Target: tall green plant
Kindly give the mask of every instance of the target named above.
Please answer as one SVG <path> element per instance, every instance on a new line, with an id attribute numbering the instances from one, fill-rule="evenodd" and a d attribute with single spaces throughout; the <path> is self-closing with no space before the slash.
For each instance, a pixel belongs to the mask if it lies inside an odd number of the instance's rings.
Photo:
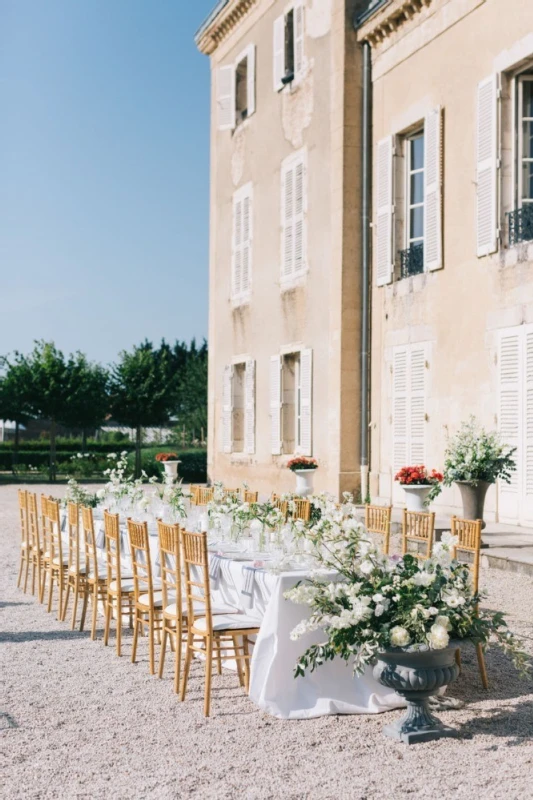
<path id="1" fill-rule="evenodd" d="M 15 425 L 14 458 L 16 464 L 19 448 L 19 435 L 20 425 L 25 425 L 32 418 L 31 401 L 31 376 L 27 366 L 16 353 L 11 361 L 7 358 L 3 359 L 4 374 L 0 381 L 0 419 L 13 421 Z"/>
<path id="2" fill-rule="evenodd" d="M 163 349 L 155 350 L 151 342 L 145 342 L 139 346 L 135 346 L 131 352 L 121 351 L 119 362 L 111 369 L 110 384 L 110 405 L 112 416 L 120 423 L 136 430 L 135 477 L 141 474 L 141 460 L 142 428 L 166 424 L 176 404 L 176 391 L 177 379 L 167 350 Z"/>

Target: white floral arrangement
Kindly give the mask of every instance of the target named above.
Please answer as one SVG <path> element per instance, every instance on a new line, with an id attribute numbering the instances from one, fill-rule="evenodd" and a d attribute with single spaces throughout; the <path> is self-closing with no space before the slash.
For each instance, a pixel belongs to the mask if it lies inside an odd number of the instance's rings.
<path id="1" fill-rule="evenodd" d="M 62 504 L 66 507 L 67 503 L 71 503 L 88 507 L 97 507 L 99 499 L 98 494 L 88 491 L 73 478 L 70 478 L 67 483 L 67 489 Z"/>
<path id="2" fill-rule="evenodd" d="M 505 446 L 498 432 L 487 432 L 472 415 L 467 422 L 463 422 L 458 432 L 453 437 L 449 439 L 445 453 L 444 486 L 450 486 L 456 481 L 466 481 L 475 484 L 481 480 L 492 484 L 498 479 L 510 483 L 512 473 L 516 470 L 516 463 L 513 456 L 516 449 Z"/>
<path id="3" fill-rule="evenodd" d="M 527 656 L 520 650 L 520 645 L 508 629 L 502 614 L 477 609 L 481 598 L 473 590 L 468 566 L 452 559 L 451 551 L 456 542 L 448 532 L 435 546 L 433 556 L 423 563 L 413 556 L 391 557 L 383 556 L 366 536 L 363 526 L 351 516 L 345 517 L 342 509 L 323 516 L 308 534 L 313 540 L 317 561 L 331 573 L 329 580 L 321 576 L 300 583 L 284 595 L 287 599 L 310 607 L 311 614 L 292 631 L 291 638 L 296 640 L 319 631 L 324 633 L 324 642 L 309 645 L 296 664 L 294 676 L 300 676 L 337 657 L 353 662 L 354 673 L 362 674 L 380 652 L 395 648 L 424 650 L 446 648 L 452 640 L 469 639 L 484 646 L 492 639 L 507 653 L 521 672 L 527 671 Z"/>
<path id="4" fill-rule="evenodd" d="M 112 453 L 107 456 L 112 465 L 104 471 L 104 475 L 108 477 L 108 481 L 103 488 L 97 493 L 100 501 L 106 503 L 111 502 L 118 503 L 123 500 L 128 499 L 132 506 L 142 501 L 144 494 L 142 485 L 147 476 L 146 472 L 143 470 L 140 478 L 134 479 L 132 474 L 129 472 L 128 461 L 128 452 L 123 450 L 120 454 Z"/>

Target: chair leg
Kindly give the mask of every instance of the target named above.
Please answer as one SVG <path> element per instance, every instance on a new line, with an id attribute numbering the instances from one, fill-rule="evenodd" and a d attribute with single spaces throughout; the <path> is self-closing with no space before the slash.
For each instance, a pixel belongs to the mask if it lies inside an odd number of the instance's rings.
<path id="1" fill-rule="evenodd" d="M 63 609 L 63 572 L 60 567 L 57 574 L 58 580 L 58 590 L 59 598 L 58 602 L 57 619 L 59 621 L 63 619 L 62 613 Z"/>
<path id="2" fill-rule="evenodd" d="M 205 690 L 204 701 L 204 716 L 208 717 L 210 713 L 211 687 L 212 675 L 213 638 L 212 634 L 207 636 L 205 652 L 206 654 Z"/>
<path id="3" fill-rule="evenodd" d="M 131 662 L 135 664 L 136 658 L 137 646 L 139 629 L 140 621 L 138 617 L 137 609 L 135 609 L 133 625 L 133 638 L 132 649 Z"/>
<path id="4" fill-rule="evenodd" d="M 34 560 L 32 562 L 32 586 L 31 591 L 32 595 L 35 595 L 36 575 L 36 564 Z"/>
<path id="5" fill-rule="evenodd" d="M 52 603 L 53 591 L 54 579 L 53 572 L 50 568 L 49 573 L 49 595 L 48 599 L 47 612 L 50 613 L 52 608 Z"/>
<path id="6" fill-rule="evenodd" d="M 91 640 L 95 640 L 96 636 L 97 611 L 98 597 L 98 590 L 97 585 L 95 582 L 94 590 L 92 594 L 92 617 L 91 636 Z"/>
<path id="7" fill-rule="evenodd" d="M 47 569 L 43 565 L 40 581 L 39 597 L 39 601 L 42 605 L 44 602 L 44 598 L 46 585 Z"/>
<path id="8" fill-rule="evenodd" d="M 243 637 L 243 665 L 244 671 L 245 689 L 247 694 L 249 694 L 250 684 L 250 669 L 249 646 L 249 642 L 248 638 L 245 634 Z"/>
<path id="9" fill-rule="evenodd" d="M 166 622 L 164 622 L 161 637 L 161 646 L 158 676 L 161 680 L 163 676 L 165 658 L 167 639 L 167 635 Z"/>
<path id="10" fill-rule="evenodd" d="M 188 678 L 193 654 L 192 647 L 193 641 L 193 637 L 192 633 L 188 630 L 187 639 L 187 644 L 185 661 L 181 684 L 180 695 L 180 701 L 184 701 L 186 694 Z"/>
<path id="11" fill-rule="evenodd" d="M 149 670 L 151 675 L 155 674 L 155 646 L 154 641 L 155 637 L 154 622 L 154 617 L 153 610 L 149 610 Z"/>
<path id="12" fill-rule="evenodd" d="M 27 588 L 29 569 L 29 555 L 28 551 L 26 551 L 24 560 L 25 564 L 25 573 L 24 586 L 23 590 L 25 594 L 27 592 Z M 22 566 L 22 561 L 21 563 L 21 568 Z"/>
<path id="13" fill-rule="evenodd" d="M 87 583 L 84 587 L 84 595 L 80 625 L 80 631 L 83 631 L 85 622 L 88 602 L 89 596 L 90 588 Z"/>
<path id="14" fill-rule="evenodd" d="M 221 649 L 220 642 L 218 642 L 218 646 L 216 648 L 217 673 L 218 675 L 222 675 L 222 668 Z"/>
<path id="15" fill-rule="evenodd" d="M 175 648 L 175 658 L 174 681 L 174 692 L 177 694 L 179 690 L 179 682 L 181 667 L 182 636 L 182 623 L 180 619 L 176 623 Z"/>
<path id="16" fill-rule="evenodd" d="M 62 610 L 61 621 L 65 621 L 69 601 L 71 585 L 70 583 L 70 579 L 69 578 L 66 588 L 66 590 L 64 602 Z"/>
<path id="17" fill-rule="evenodd" d="M 78 578 L 76 578 L 75 584 L 73 592 L 74 596 L 73 597 L 73 610 L 71 622 L 71 630 L 74 630 L 75 626 L 78 602 L 80 589 L 79 582 Z"/>
<path id="18" fill-rule="evenodd" d="M 24 557 L 23 552 L 21 549 L 20 560 L 20 564 L 17 582 L 17 588 L 20 588 L 21 583 L 24 564 Z"/>
<path id="19" fill-rule="evenodd" d="M 244 687 L 245 684 L 243 675 L 242 664 L 240 653 L 240 648 L 238 636 L 232 634 L 232 639 L 234 647 L 237 670 L 239 681 L 240 686 Z"/>
<path id="20" fill-rule="evenodd" d="M 485 690 L 488 690 L 489 687 L 483 649 L 480 643 L 476 644 L 476 649 L 478 664 L 482 685 Z"/>
<path id="21" fill-rule="evenodd" d="M 112 599 L 108 594 L 105 612 L 104 642 L 104 646 L 108 645 L 110 626 L 112 610 Z"/>
<path id="22" fill-rule="evenodd" d="M 116 632 L 116 646 L 117 656 L 121 658 L 121 642 L 122 620 L 122 598 L 117 596 L 117 609 Z"/>

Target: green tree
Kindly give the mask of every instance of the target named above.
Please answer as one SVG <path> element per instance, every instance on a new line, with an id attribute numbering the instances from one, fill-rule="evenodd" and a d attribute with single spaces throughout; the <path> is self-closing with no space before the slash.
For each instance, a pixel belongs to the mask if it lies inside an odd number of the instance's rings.
<path id="1" fill-rule="evenodd" d="M 7 358 L 3 359 L 4 374 L 0 381 L 0 419 L 14 421 L 15 423 L 14 458 L 16 464 L 18 454 L 20 425 L 25 425 L 32 416 L 30 404 L 31 400 L 31 375 L 25 364 L 16 353 L 12 361 Z"/>
<path id="2" fill-rule="evenodd" d="M 208 355 L 206 342 L 198 349 L 193 339 L 188 357 L 179 378 L 177 397 L 178 401 L 176 411 L 177 418 L 180 426 L 184 426 L 186 430 L 195 432 L 199 438 L 202 430 L 205 432 L 207 428 L 207 384 L 208 374 L 207 369 Z"/>
<path id="3" fill-rule="evenodd" d="M 141 472 L 141 460 L 142 428 L 167 424 L 176 404 L 176 394 L 177 380 L 168 348 L 163 346 L 156 350 L 150 342 L 146 341 L 129 352 L 123 351 L 120 355 L 120 361 L 112 368 L 110 378 L 110 406 L 113 419 L 136 430 L 135 473 L 137 478 Z"/>
<path id="4" fill-rule="evenodd" d="M 82 429 L 82 448 L 85 453 L 86 448 L 87 430 L 100 427 L 108 414 L 110 404 L 108 390 L 109 372 L 100 365 L 89 362 L 84 354 L 78 353 L 71 357 L 67 365 L 69 386 L 68 395 L 68 403 L 62 416 L 61 422 L 70 427 Z"/>

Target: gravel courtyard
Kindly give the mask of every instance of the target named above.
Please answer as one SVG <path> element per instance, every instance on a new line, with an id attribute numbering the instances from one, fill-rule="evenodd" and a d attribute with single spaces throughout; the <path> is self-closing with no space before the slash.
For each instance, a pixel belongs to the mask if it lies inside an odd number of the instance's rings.
<path id="1" fill-rule="evenodd" d="M 118 660 L 112 647 L 104 648 L 100 624 L 99 641 L 91 642 L 88 633 L 71 632 L 30 595 L 16 589 L 19 549 L 16 486 L 0 487 L 0 659 L 2 690 L 0 694 L 0 795 L 11 800 L 18 798 L 317 798 L 395 799 L 419 797 L 456 798 L 528 798 L 533 796 L 533 681 L 520 680 L 504 657 L 492 650 L 487 655 L 490 692 L 481 691 L 474 651 L 467 647 L 463 654 L 464 671 L 449 694 L 467 701 L 464 709 L 440 713 L 442 720 L 458 730 L 459 738 L 408 747 L 383 738 L 381 728 L 395 715 L 329 717 L 308 721 L 282 721 L 268 717 L 253 706 L 239 689 L 235 674 L 215 677 L 211 719 L 202 717 L 203 672 L 200 664 L 192 674 L 189 699 L 181 705 L 172 691 L 170 658 L 164 681 L 148 675 L 146 639 L 140 639 L 138 664 L 129 663 L 130 633 L 124 632 L 124 656 Z M 524 639 L 529 652 L 533 653 L 533 578 L 486 569 L 481 575 L 489 607 L 507 612 L 511 628 Z M 49 487 L 33 487 L 34 492 L 50 491 Z"/>

